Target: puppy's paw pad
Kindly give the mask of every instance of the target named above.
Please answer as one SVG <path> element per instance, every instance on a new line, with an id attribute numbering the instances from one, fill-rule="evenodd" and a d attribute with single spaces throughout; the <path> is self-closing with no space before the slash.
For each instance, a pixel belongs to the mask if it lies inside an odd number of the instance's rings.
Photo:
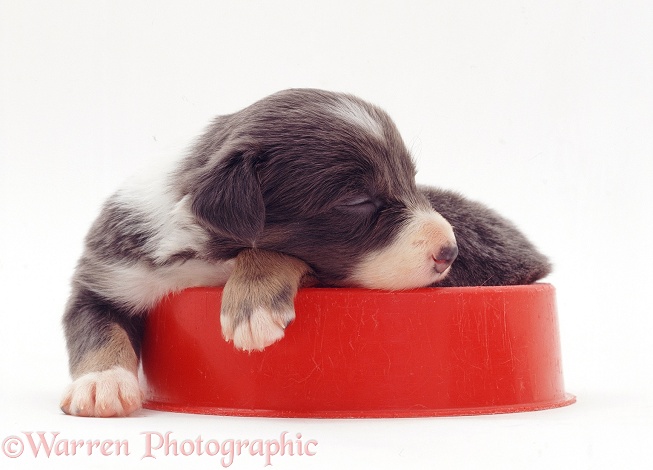
<path id="1" fill-rule="evenodd" d="M 277 341 L 283 337 L 286 326 L 293 320 L 295 315 L 293 310 L 272 313 L 268 310 L 263 308 L 258 308 L 253 310 L 252 314 L 245 320 L 234 326 L 229 324 L 226 328 L 223 326 L 223 331 L 228 331 L 232 334 L 225 334 L 225 338 L 233 341 L 236 348 L 248 351 L 257 350 L 261 350 Z M 229 323 L 229 319 L 222 317 L 223 324 Z"/>
<path id="2" fill-rule="evenodd" d="M 141 408 L 142 395 L 137 378 L 134 374 L 121 367 L 117 367 L 109 370 L 85 374 L 74 381 L 66 391 L 61 402 L 61 408 L 66 414 L 91 417 L 103 417 L 126 416 Z"/>

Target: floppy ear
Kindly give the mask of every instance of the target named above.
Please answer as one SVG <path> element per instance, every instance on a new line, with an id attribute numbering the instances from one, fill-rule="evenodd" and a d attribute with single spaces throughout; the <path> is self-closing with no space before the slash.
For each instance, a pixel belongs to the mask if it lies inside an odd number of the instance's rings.
<path id="1" fill-rule="evenodd" d="M 213 231 L 224 234 L 234 239 L 251 242 L 255 240 L 263 229 L 265 218 L 265 208 L 259 183 L 255 173 L 255 159 L 245 151 L 237 151 L 225 156 L 213 167 L 204 171 L 191 190 L 192 196 L 192 211 L 200 221 L 209 226 Z"/>

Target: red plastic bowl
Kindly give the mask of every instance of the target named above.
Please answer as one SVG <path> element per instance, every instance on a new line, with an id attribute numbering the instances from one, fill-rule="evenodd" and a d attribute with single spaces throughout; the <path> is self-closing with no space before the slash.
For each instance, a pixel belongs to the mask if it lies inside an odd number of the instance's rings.
<path id="1" fill-rule="evenodd" d="M 469 415 L 530 411 L 564 406 L 575 402 L 575 397 L 564 392 L 554 287 L 545 283 L 526 286 L 467 288 L 428 288 L 402 292 L 309 288 L 300 290 L 295 301 L 297 318 L 286 330 L 286 337 L 262 351 L 249 353 L 237 350 L 221 336 L 219 316 L 221 288 L 194 288 L 166 298 L 149 317 L 142 353 L 143 369 L 147 384 L 145 407 L 158 410 L 223 415 L 281 417 L 404 417 Z"/>

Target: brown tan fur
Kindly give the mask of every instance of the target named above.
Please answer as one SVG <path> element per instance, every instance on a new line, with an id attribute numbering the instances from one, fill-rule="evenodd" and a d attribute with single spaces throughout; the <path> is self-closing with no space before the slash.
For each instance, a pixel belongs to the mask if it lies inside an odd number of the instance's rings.
<path id="1" fill-rule="evenodd" d="M 81 362 L 73 366 L 71 376 L 75 379 L 88 373 L 101 371 L 112 368 L 117 366 L 136 373 L 138 369 L 138 359 L 125 330 L 116 324 L 111 327 L 110 338 L 108 344 L 104 347 L 87 355 Z"/>

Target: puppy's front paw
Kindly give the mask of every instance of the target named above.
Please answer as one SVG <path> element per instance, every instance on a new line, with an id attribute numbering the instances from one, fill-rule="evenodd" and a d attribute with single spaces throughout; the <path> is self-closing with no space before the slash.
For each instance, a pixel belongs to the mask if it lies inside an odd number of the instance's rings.
<path id="1" fill-rule="evenodd" d="M 247 350 L 261 350 L 280 339 L 284 336 L 284 330 L 295 317 L 294 304 L 295 295 L 302 280 L 309 271 L 308 266 L 301 260 L 277 253 L 256 249 L 244 249 L 236 256 L 234 269 L 223 290 L 221 312 L 221 325 L 223 335 L 227 341 L 233 341 L 236 348 Z"/>
<path id="2" fill-rule="evenodd" d="M 229 292 L 233 286 L 226 286 L 223 295 L 221 314 L 221 323 L 223 335 L 227 341 L 233 341 L 235 347 L 241 349 L 249 351 L 254 350 L 261 350 L 280 339 L 284 336 L 284 330 L 295 317 L 292 294 L 288 300 L 277 297 L 276 301 L 270 302 L 269 298 L 265 298 L 255 291 L 246 292 L 239 289 L 233 289 L 237 292 Z"/>
<path id="3" fill-rule="evenodd" d="M 135 374 L 121 367 L 116 367 L 105 371 L 87 373 L 78 378 L 68 387 L 61 401 L 61 408 L 66 414 L 90 417 L 108 417 L 127 416 L 140 408 L 142 401 L 142 393 L 139 387 L 138 380 Z"/>

